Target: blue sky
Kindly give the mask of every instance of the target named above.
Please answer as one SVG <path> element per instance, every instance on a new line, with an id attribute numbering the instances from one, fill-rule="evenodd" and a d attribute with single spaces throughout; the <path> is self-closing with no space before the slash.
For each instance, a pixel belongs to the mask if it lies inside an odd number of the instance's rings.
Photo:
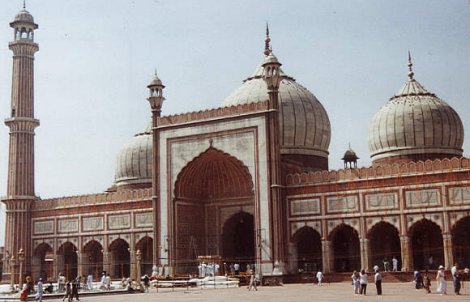
<path id="1" fill-rule="evenodd" d="M 314 1 L 242 0 L 238 1 L 90 0 L 30 0 L 25 4 L 39 25 L 35 38 L 40 48 L 35 60 L 35 84 L 36 116 L 42 123 L 36 131 L 36 193 L 43 198 L 102 192 L 113 183 L 115 156 L 132 135 L 144 129 L 150 118 L 146 86 L 152 78 L 155 68 L 166 87 L 163 115 L 172 114 L 217 107 L 263 60 L 265 22 L 269 22 L 273 50 L 283 65 L 283 70 L 316 95 L 327 111 L 331 122 L 330 168 L 337 169 L 342 166 L 341 158 L 349 143 L 360 157 L 359 166 L 368 166 L 370 162 L 367 142 L 368 126 L 372 117 L 407 80 L 407 51 L 412 53 L 415 77 L 424 87 L 446 101 L 460 114 L 466 130 L 464 152 L 467 157 L 470 149 L 470 110 L 468 104 L 470 100 L 470 0 L 443 1 L 431 0 L 412 1 L 398 0 Z M 0 116 L 6 119 L 10 110 L 11 76 L 11 54 L 7 44 L 14 36 L 8 25 L 22 6 L 21 0 L 3 2 L 0 12 Z M 0 130 L 0 195 L 5 195 L 8 155 L 8 129 L 4 125 Z M 0 246 L 3 242 L 4 231 L 0 222 Z"/>

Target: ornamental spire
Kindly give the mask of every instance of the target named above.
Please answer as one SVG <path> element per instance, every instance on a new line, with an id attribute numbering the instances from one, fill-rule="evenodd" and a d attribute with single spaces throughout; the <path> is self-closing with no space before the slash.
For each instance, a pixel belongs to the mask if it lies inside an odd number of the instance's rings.
<path id="1" fill-rule="evenodd" d="M 408 70 L 409 68 L 408 76 L 410 80 L 411 80 L 415 79 L 412 77 L 414 77 L 414 73 L 412 69 L 413 64 L 412 64 L 410 51 L 408 51 Z"/>
<path id="2" fill-rule="evenodd" d="M 26 7 L 26 0 L 23 0 L 23 8 L 25 11 Z"/>
<path id="3" fill-rule="evenodd" d="M 269 36 L 269 31 L 268 22 L 266 22 L 266 30 L 265 47 L 264 53 L 267 57 L 271 52 L 270 43 L 271 40 Z"/>

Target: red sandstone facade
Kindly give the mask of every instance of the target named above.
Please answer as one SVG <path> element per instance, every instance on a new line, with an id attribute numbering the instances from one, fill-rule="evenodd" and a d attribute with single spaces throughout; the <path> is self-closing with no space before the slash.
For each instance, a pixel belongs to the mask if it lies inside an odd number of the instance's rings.
<path id="1" fill-rule="evenodd" d="M 26 272 L 37 278 L 41 276 L 50 280 L 62 272 L 69 278 L 90 273 L 98 277 L 102 271 L 109 272 L 113 278 L 136 277 L 139 264 L 141 273 L 165 275 L 194 273 L 197 268 L 197 256 L 220 256 L 223 262 L 254 265 L 263 278 L 318 270 L 343 272 L 371 268 L 395 257 L 403 271 L 436 267 L 441 264 L 450 267 L 454 261 L 470 266 L 470 239 L 466 230 L 470 229 L 470 160 L 462 157 L 402 163 L 381 164 L 378 160 L 372 167 L 328 171 L 324 147 L 329 144 L 329 122 L 325 117 L 323 133 L 318 151 L 308 144 L 310 154 L 297 145 L 292 155 L 287 145 L 289 132 L 284 129 L 281 137 L 279 115 L 289 113 L 278 104 L 285 95 L 279 85 L 283 81 L 295 82 L 278 70 L 280 83 L 272 83 L 270 68 L 279 68 L 280 64 L 270 50 L 268 36 L 264 64 L 250 80 L 264 79 L 269 88 L 267 100 L 171 116 L 160 116 L 164 86 L 157 77 L 149 86 L 152 114 L 152 183 L 140 184 L 137 177 L 116 184 L 105 193 L 40 200 L 34 193 L 34 129 L 39 123 L 33 116 L 33 56 L 38 47 L 32 40 L 33 29 L 37 28 L 28 12 L 21 11 L 13 25 L 17 39 L 9 45 L 14 52 L 12 115 L 6 122 L 10 129 L 10 154 L 8 195 L 3 201 L 7 206 L 6 252 L 15 255 L 21 247 L 26 253 Z M 300 126 L 283 119 L 284 128 Z M 4 265 L 6 276 L 11 275 L 10 265 Z M 143 255 L 141 259 L 136 258 L 137 250 Z"/>

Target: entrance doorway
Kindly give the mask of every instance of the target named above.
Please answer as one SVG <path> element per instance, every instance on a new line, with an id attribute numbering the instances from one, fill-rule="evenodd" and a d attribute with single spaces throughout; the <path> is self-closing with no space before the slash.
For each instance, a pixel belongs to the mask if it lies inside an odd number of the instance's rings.
<path id="1" fill-rule="evenodd" d="M 336 272 L 350 272 L 355 270 L 359 271 L 361 269 L 360 254 L 360 247 L 358 235 L 357 231 L 348 225 L 343 224 L 335 228 L 332 235 L 333 248 L 334 252 L 334 268 Z"/>
<path id="2" fill-rule="evenodd" d="M 297 254 L 297 268 L 299 272 L 315 272 L 322 269 L 322 256 L 321 237 L 319 233 L 310 227 L 304 226 L 295 233 L 294 238 L 294 243 L 296 244 Z"/>
<path id="3" fill-rule="evenodd" d="M 251 266 L 255 264 L 255 245 L 254 222 L 253 215 L 242 211 L 238 212 L 240 213 L 235 214 L 226 221 L 223 228 L 222 241 L 223 246 L 222 253 L 223 259 L 228 265 L 236 263 L 240 264 L 241 268 L 241 272 L 245 270 L 247 265 Z"/>
<path id="4" fill-rule="evenodd" d="M 439 265 L 444 265 L 443 240 L 440 227 L 431 221 L 426 219 L 422 219 L 413 225 L 410 230 L 413 255 L 413 265 L 415 270 L 433 269 L 437 269 Z"/>

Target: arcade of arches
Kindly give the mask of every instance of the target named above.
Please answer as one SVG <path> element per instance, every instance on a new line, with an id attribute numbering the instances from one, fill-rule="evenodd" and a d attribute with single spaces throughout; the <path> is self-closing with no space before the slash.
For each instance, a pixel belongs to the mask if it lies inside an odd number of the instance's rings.
<path id="1" fill-rule="evenodd" d="M 395 257 L 399 262 L 398 270 L 400 270 L 403 256 L 401 248 L 401 241 L 399 233 L 396 227 L 386 222 L 379 222 L 370 229 L 363 240 L 356 230 L 351 226 L 344 224 L 338 226 L 328 235 L 328 240 L 322 239 L 320 234 L 310 226 L 305 226 L 296 231 L 291 240 L 294 247 L 293 261 L 298 271 L 312 272 L 318 270 L 325 270 L 325 266 L 330 266 L 330 271 L 343 272 L 348 272 L 365 268 L 371 269 L 375 264 L 384 269 L 384 262 L 387 261 L 392 269 L 392 258 Z M 410 228 L 407 236 L 410 246 L 409 260 L 411 269 L 435 269 L 444 262 L 444 241 L 441 229 L 438 225 L 427 219 L 423 219 L 414 223 Z M 465 217 L 457 222 L 451 231 L 452 249 L 452 257 L 462 267 L 468 267 L 470 263 L 470 217 Z M 328 246 L 329 254 L 328 259 L 325 259 L 324 246 Z"/>
<path id="2" fill-rule="evenodd" d="M 238 262 L 243 265 L 255 262 L 255 222 L 254 217 L 255 199 L 252 178 L 247 168 L 241 161 L 230 155 L 214 148 L 210 147 L 183 168 L 179 174 L 175 184 L 175 197 L 174 202 L 175 220 L 173 226 L 175 239 L 173 248 L 175 249 L 173 262 L 177 273 L 194 273 L 197 269 L 197 256 L 220 256 L 225 263 Z"/>
<path id="3" fill-rule="evenodd" d="M 36 247 L 34 252 L 32 269 L 39 276 L 45 280 L 55 279 L 58 274 L 63 274 L 68 281 L 81 274 L 81 276 L 91 274 L 95 280 L 99 280 L 103 272 L 109 273 L 112 278 L 116 279 L 131 276 L 131 268 L 136 264 L 135 254 L 129 247 L 129 243 L 122 238 L 118 238 L 111 243 L 105 251 L 100 243 L 95 240 L 91 240 L 84 245 L 80 252 L 74 244 L 68 241 L 62 244 L 57 251 L 55 255 L 51 246 L 46 243 L 42 243 Z M 153 239 L 147 236 L 142 238 L 136 243 L 135 248 L 141 252 L 141 273 L 150 275 L 152 271 L 152 245 Z"/>

